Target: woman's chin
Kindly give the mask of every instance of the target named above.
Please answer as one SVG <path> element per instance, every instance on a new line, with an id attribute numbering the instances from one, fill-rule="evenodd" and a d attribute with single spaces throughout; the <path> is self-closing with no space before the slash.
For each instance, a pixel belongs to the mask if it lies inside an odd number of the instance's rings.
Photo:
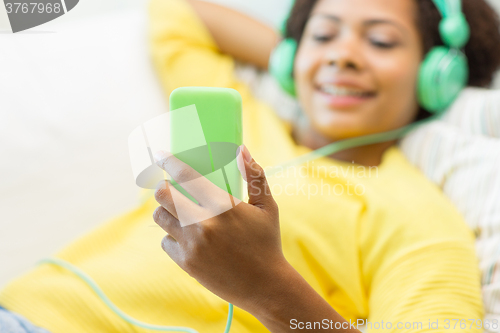
<path id="1" fill-rule="evenodd" d="M 366 117 L 360 117 L 361 114 L 357 112 L 348 113 L 344 112 L 334 112 L 330 111 L 316 116 L 314 122 L 314 126 L 319 133 L 330 140 L 336 141 L 361 136 L 371 133 L 370 128 L 367 128 L 365 121 Z"/>

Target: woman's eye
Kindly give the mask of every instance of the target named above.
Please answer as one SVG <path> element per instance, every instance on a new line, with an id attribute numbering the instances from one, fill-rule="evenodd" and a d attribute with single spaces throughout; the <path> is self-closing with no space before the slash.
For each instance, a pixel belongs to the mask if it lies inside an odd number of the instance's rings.
<path id="1" fill-rule="evenodd" d="M 321 42 L 325 42 L 329 41 L 332 37 L 333 36 L 325 35 L 314 35 L 313 38 L 315 41 Z"/>
<path id="2" fill-rule="evenodd" d="M 392 43 L 384 42 L 377 40 L 371 40 L 372 45 L 373 45 L 379 48 L 388 49 L 393 48 L 398 45 L 396 44 L 398 43 Z"/>

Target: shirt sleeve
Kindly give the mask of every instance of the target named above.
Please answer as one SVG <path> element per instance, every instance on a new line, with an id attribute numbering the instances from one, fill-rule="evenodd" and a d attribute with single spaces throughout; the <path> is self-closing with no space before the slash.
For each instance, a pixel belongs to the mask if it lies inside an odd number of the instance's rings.
<path id="1" fill-rule="evenodd" d="M 229 55 L 221 53 L 210 32 L 189 3 L 185 0 L 151 0 L 149 4 L 150 29 L 149 34 L 150 38 L 149 43 L 154 66 L 158 74 L 167 97 L 176 88 L 184 86 L 199 86 L 232 88 L 238 91 L 242 97 L 243 105 L 253 101 L 249 87 L 237 79 L 234 73 L 235 65 L 234 59 Z"/>
<path id="2" fill-rule="evenodd" d="M 233 88 L 239 92 L 242 99 L 243 131 L 243 141 L 263 167 L 274 165 L 278 162 L 288 160 L 293 152 L 293 143 L 289 135 L 290 127 L 279 117 L 271 106 L 255 97 L 249 85 L 236 76 L 236 62 L 232 56 L 222 53 L 219 49 L 209 31 L 192 6 L 185 0 L 150 0 L 149 7 L 149 45 L 153 63 L 166 97 L 176 88 L 188 86 Z"/>
<path id="3" fill-rule="evenodd" d="M 414 249 L 399 257 L 383 268 L 377 273 L 372 282 L 370 296 L 370 316 L 367 325 L 367 332 L 380 332 L 383 322 L 385 332 L 482 332 L 484 327 L 480 280 L 480 274 L 473 242 L 450 240 L 436 243 Z"/>

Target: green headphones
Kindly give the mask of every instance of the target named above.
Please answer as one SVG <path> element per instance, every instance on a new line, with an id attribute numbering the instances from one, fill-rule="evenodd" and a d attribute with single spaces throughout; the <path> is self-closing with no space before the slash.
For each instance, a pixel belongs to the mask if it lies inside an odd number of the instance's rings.
<path id="1" fill-rule="evenodd" d="M 440 12 L 443 18 L 440 23 L 439 28 L 441 38 L 445 46 L 439 46 L 432 48 L 426 56 L 419 70 L 417 89 L 418 101 L 423 108 L 432 113 L 438 113 L 448 108 L 468 82 L 468 68 L 467 59 L 461 50 L 467 43 L 470 36 L 470 29 L 463 13 L 461 0 L 432 0 Z M 296 96 L 294 80 L 292 74 L 297 46 L 297 42 L 291 38 L 286 38 L 278 44 L 271 54 L 269 65 L 269 71 L 283 89 L 292 96 Z M 282 32 L 286 30 L 282 27 Z"/>

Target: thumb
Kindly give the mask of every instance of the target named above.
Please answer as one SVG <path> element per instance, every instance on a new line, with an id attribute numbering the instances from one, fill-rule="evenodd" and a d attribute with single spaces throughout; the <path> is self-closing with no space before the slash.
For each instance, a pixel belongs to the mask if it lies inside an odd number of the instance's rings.
<path id="1" fill-rule="evenodd" d="M 269 185 L 266 178 L 264 170 L 260 165 L 256 163 L 245 145 L 241 145 L 238 149 L 237 161 L 238 167 L 244 179 L 248 184 L 249 204 L 256 206 L 263 209 L 274 209 L 277 205 L 272 197 Z"/>

